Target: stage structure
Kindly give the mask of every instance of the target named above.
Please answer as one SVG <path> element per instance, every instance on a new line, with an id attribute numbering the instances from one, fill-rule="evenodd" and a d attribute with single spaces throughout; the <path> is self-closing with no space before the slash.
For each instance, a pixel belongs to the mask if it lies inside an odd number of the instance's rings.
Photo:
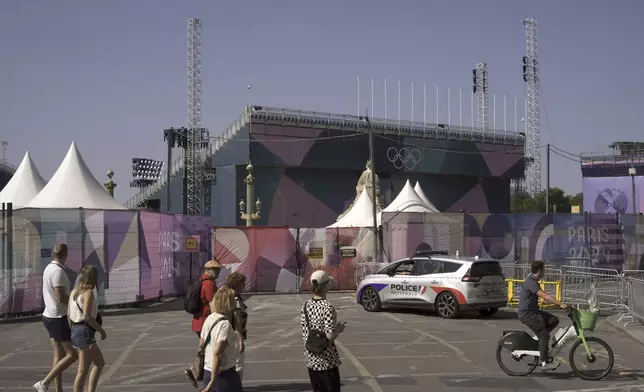
<path id="1" fill-rule="evenodd" d="M 644 204 L 644 143 L 638 142 L 615 142 L 610 146 L 615 152 L 611 154 L 605 153 L 583 153 L 581 161 L 581 168 L 583 179 L 583 189 L 584 211 L 599 214 L 615 213 L 624 214 L 643 213 L 642 208 Z"/>
<path id="2" fill-rule="evenodd" d="M 261 217 L 254 226 L 325 227 L 335 222 L 337 218 L 355 199 L 356 184 L 369 158 L 368 137 L 369 125 L 356 116 L 250 105 L 246 108 L 238 119 L 218 137 L 212 139 L 206 157 L 211 163 L 212 183 L 201 183 L 204 188 L 210 188 L 212 199 L 209 205 L 212 223 L 221 226 L 245 225 L 239 213 L 239 202 L 246 197 L 246 166 L 252 162 L 254 179 L 254 197 L 262 201 Z M 467 127 L 451 126 L 447 124 L 412 124 L 412 122 L 371 118 L 374 135 L 374 160 L 379 182 L 381 205 L 387 205 L 402 188 L 406 181 L 419 182 L 432 204 L 442 212 L 508 212 L 510 203 L 510 180 L 523 176 L 525 139 L 520 133 L 507 131 L 481 132 Z M 182 203 L 187 163 L 179 159 L 170 164 L 171 202 L 168 208 L 165 196 L 167 180 L 162 179 L 145 188 L 125 202 L 126 207 L 134 208 L 146 205 L 146 200 L 157 200 L 161 211 L 181 212 L 186 203 Z"/>

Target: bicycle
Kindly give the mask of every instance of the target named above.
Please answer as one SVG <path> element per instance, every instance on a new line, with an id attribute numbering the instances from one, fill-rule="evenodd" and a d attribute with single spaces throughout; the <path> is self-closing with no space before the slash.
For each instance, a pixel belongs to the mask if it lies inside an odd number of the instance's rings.
<path id="1" fill-rule="evenodd" d="M 566 328 L 561 328 L 555 333 L 549 353 L 549 359 L 555 358 L 568 344 L 574 342 L 570 350 L 569 359 L 572 370 L 576 375 L 585 380 L 601 380 L 611 372 L 614 364 L 614 354 L 609 345 L 602 339 L 590 336 L 586 336 L 585 332 L 594 330 L 598 317 L 598 313 L 593 313 L 576 309 L 569 306 L 568 317 L 572 320 L 572 324 Z M 497 361 L 502 370 L 510 376 L 525 376 L 531 374 L 540 364 L 540 357 L 537 337 L 522 331 L 503 331 L 503 335 L 498 344 L 496 352 Z M 591 343 L 596 343 L 605 349 L 608 360 L 608 366 L 598 374 L 593 376 L 586 375 L 580 368 L 586 368 L 587 364 L 593 364 L 601 355 L 590 347 Z M 525 358 L 531 358 L 533 362 L 526 362 L 527 369 L 520 371 L 511 371 L 501 357 L 504 352 L 509 352 L 513 361 L 518 363 Z M 575 353 L 581 346 L 585 351 L 586 363 L 578 363 L 575 359 Z"/>

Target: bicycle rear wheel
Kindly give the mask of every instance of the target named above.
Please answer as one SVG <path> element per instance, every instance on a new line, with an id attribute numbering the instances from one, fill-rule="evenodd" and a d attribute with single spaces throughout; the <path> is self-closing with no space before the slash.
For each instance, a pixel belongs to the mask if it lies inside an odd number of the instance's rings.
<path id="1" fill-rule="evenodd" d="M 539 363 L 539 357 L 529 356 L 514 357 L 510 351 L 504 348 L 501 341 L 498 342 L 496 353 L 497 362 L 501 369 L 507 374 L 511 376 L 525 376 L 530 374 L 535 370 Z M 519 370 L 511 370 L 511 366 L 515 366 Z"/>
<path id="2" fill-rule="evenodd" d="M 569 358 L 571 367 L 578 376 L 585 380 L 600 380 L 607 376 L 612 370 L 614 363 L 614 355 L 612 350 L 608 344 L 600 338 L 594 337 L 586 337 L 585 339 L 592 355 L 588 355 L 581 339 L 577 340 L 571 348 Z M 606 361 L 608 363 L 604 366 L 600 366 L 598 370 L 589 370 L 589 367 L 600 361 L 602 362 Z"/>

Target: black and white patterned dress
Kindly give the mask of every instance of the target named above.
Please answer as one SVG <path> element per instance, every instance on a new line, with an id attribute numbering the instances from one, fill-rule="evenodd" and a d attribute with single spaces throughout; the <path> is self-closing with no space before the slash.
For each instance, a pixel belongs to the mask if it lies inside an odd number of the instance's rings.
<path id="1" fill-rule="evenodd" d="M 329 301 L 321 299 L 311 299 L 304 304 L 301 310 L 301 322 L 303 341 L 305 344 L 308 337 L 309 331 L 304 312 L 307 310 L 311 328 L 315 330 L 323 331 L 328 334 L 335 333 L 337 326 L 337 316 L 335 308 Z M 316 354 L 304 349 L 305 358 L 308 368 L 315 371 L 323 371 L 338 367 L 341 363 L 337 349 L 333 341 L 328 341 L 326 350 L 320 354 Z"/>

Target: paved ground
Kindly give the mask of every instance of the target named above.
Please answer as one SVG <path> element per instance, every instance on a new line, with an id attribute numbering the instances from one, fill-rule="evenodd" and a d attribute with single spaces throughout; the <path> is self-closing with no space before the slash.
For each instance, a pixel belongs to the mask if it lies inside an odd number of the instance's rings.
<path id="1" fill-rule="evenodd" d="M 507 391 L 644 391 L 644 349 L 632 339 L 615 330 L 606 322 L 600 325 L 596 334 L 608 341 L 617 355 L 614 374 L 601 382 L 580 381 L 570 373 L 570 367 L 565 363 L 555 373 L 543 374 L 538 370 L 531 377 L 511 378 L 500 372 L 495 359 L 494 349 L 503 329 L 521 328 L 513 313 L 503 312 L 488 320 L 470 318 L 446 321 L 429 314 L 398 312 L 366 313 L 358 306 L 349 294 L 335 294 L 332 299 L 338 308 L 340 318 L 349 322 L 338 344 L 343 362 L 341 369 L 345 392 L 416 391 L 476 392 Z M 101 343 L 108 365 L 103 376 L 100 390 L 111 391 L 164 392 L 193 390 L 185 381 L 181 372 L 192 359 L 198 341 L 190 329 L 190 317 L 174 303 L 143 310 L 110 313 L 104 318 L 109 338 Z M 303 357 L 298 308 L 306 297 L 293 295 L 254 296 L 247 301 L 250 308 L 249 340 L 244 384 L 246 392 L 310 391 Z M 25 391 L 48 370 L 51 354 L 44 328 L 37 322 L 0 325 L 0 391 Z M 71 391 L 70 384 L 77 368 L 74 364 L 65 376 L 66 391 Z"/>

